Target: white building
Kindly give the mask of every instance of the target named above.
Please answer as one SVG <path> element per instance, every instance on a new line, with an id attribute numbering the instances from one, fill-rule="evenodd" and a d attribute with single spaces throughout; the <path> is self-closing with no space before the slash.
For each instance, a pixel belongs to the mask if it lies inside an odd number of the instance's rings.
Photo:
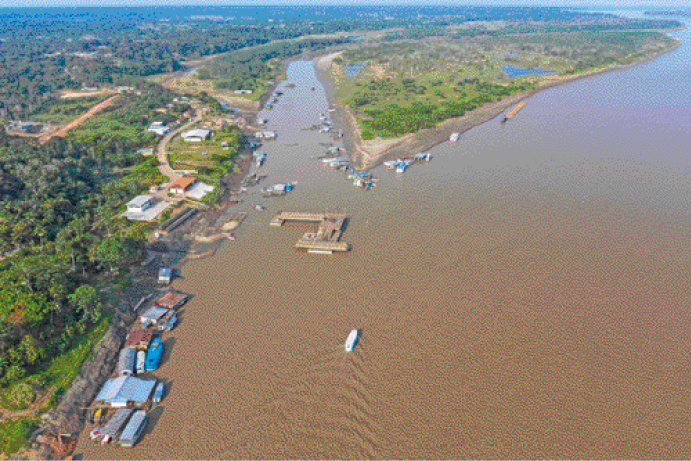
<path id="1" fill-rule="evenodd" d="M 128 212 L 140 213 L 151 207 L 153 204 L 153 197 L 146 195 L 141 195 L 136 197 L 127 203 Z"/>
<path id="2" fill-rule="evenodd" d="M 163 136 L 169 132 L 170 128 L 166 126 L 164 122 L 153 122 L 147 129 L 148 132 L 154 133 Z"/>
<path id="3" fill-rule="evenodd" d="M 209 139 L 211 134 L 210 130 L 204 129 L 192 129 L 182 134 L 183 140 L 187 142 L 201 142 Z"/>

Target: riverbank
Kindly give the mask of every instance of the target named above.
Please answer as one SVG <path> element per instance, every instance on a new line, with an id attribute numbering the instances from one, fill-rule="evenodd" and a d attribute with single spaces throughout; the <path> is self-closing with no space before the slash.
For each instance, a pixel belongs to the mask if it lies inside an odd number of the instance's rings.
<path id="1" fill-rule="evenodd" d="M 544 90 L 593 76 L 615 71 L 624 70 L 652 60 L 681 46 L 681 42 L 677 38 L 674 46 L 653 55 L 626 65 L 619 64 L 574 75 L 558 75 L 547 77 L 540 82 L 539 86 L 529 91 L 518 93 L 496 102 L 475 109 L 460 117 L 446 120 L 434 127 L 395 138 L 367 140 L 362 140 L 362 134 L 354 113 L 349 106 L 341 101 L 335 101 L 335 83 L 330 71 L 333 59 L 341 53 L 333 53 L 322 57 L 316 62 L 317 73 L 341 119 L 345 122 L 346 144 L 352 163 L 362 170 L 374 168 L 390 158 L 410 156 L 421 151 L 426 151 L 437 145 L 448 141 L 450 135 L 454 132 L 462 133 L 491 120 L 512 106 Z"/>

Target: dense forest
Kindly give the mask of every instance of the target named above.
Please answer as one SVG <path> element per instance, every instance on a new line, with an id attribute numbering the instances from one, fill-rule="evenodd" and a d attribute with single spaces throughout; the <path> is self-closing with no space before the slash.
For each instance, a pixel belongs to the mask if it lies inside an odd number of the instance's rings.
<path id="1" fill-rule="evenodd" d="M 236 52 L 218 59 L 198 72 L 197 77 L 201 79 L 214 79 L 216 89 L 244 90 L 255 90 L 263 81 L 272 79 L 279 65 L 272 67 L 270 63 L 273 59 L 277 64 L 286 59 L 298 55 L 302 52 L 320 50 L 330 46 L 347 43 L 348 39 L 307 39 L 301 40 L 275 43 Z"/>
<path id="2" fill-rule="evenodd" d="M 160 181 L 156 161 L 134 154 L 134 148 L 151 144 L 153 135 L 144 133 L 143 127 L 156 115 L 158 119 L 175 117 L 175 107 L 164 116 L 152 111 L 168 103 L 174 97 L 168 91 L 152 85 L 138 95 L 123 95 L 123 100 L 70 135 L 68 139 L 55 138 L 44 145 L 22 139 L 8 138 L 0 128 L 0 333 L 0 386 L 11 385 L 65 351 L 84 332 L 100 321 L 102 314 L 100 297 L 93 285 L 95 278 L 104 274 L 127 273 L 130 265 L 141 258 L 145 233 L 142 227 L 118 218 L 124 203 L 150 184 Z M 185 110 L 187 106 L 178 106 L 177 111 Z"/>

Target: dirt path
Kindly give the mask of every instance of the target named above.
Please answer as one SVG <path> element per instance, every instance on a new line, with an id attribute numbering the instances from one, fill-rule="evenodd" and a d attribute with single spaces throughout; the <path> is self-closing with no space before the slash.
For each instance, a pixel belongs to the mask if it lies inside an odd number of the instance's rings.
<path id="1" fill-rule="evenodd" d="M 156 155 L 159 162 L 159 171 L 170 179 L 170 183 L 182 177 L 170 166 L 169 162 L 167 148 L 169 143 L 179 133 L 186 130 L 202 119 L 196 118 L 165 135 L 158 145 L 156 151 Z"/>
<path id="2" fill-rule="evenodd" d="M 33 416 L 36 412 L 38 410 L 44 406 L 50 398 L 55 390 L 56 386 L 52 386 L 35 401 L 25 409 L 21 410 L 9 411 L 0 411 L 0 419 L 4 420 L 22 418 Z"/>
<path id="3" fill-rule="evenodd" d="M 58 130 L 49 134 L 40 137 L 38 142 L 42 144 L 57 136 L 63 137 L 72 129 L 79 126 L 102 110 L 111 105 L 118 95 L 115 95 L 111 97 L 93 107 L 84 114 Z"/>

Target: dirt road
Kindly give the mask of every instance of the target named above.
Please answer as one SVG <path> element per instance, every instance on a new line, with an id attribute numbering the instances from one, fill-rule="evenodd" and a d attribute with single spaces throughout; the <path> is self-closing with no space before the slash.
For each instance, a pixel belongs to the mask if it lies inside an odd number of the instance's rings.
<path id="1" fill-rule="evenodd" d="M 58 130 L 49 134 L 40 137 L 38 142 L 42 144 L 57 136 L 63 137 L 72 129 L 79 126 L 102 110 L 111 105 L 118 95 L 115 95 L 111 97 L 93 107 L 84 114 Z"/>
<path id="2" fill-rule="evenodd" d="M 171 140 L 178 134 L 188 129 L 196 123 L 197 123 L 201 120 L 196 118 L 165 135 L 158 144 L 156 151 L 156 155 L 159 162 L 159 171 L 170 179 L 170 183 L 180 178 L 182 176 L 178 173 L 170 166 L 168 156 L 167 147 Z"/>

